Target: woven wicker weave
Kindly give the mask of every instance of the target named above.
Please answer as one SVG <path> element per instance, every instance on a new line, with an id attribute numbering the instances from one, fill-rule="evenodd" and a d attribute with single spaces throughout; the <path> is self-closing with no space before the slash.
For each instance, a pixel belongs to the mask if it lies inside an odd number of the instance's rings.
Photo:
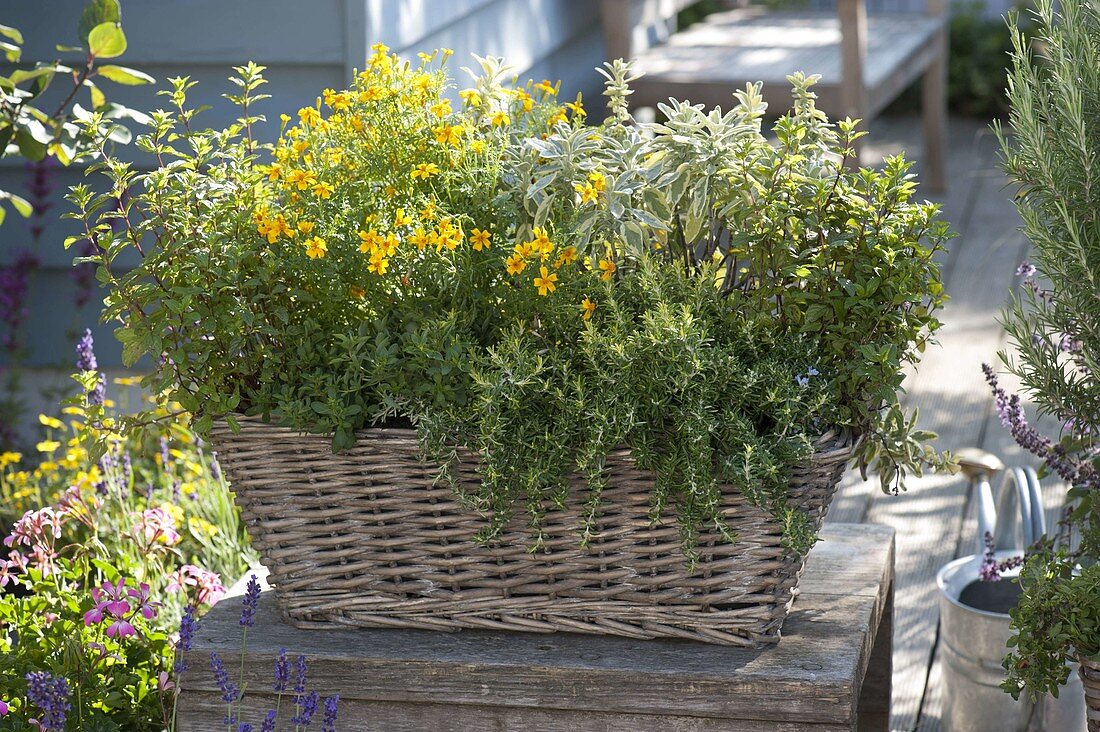
<path id="1" fill-rule="evenodd" d="M 1081 657 L 1079 665 L 1079 672 L 1082 679 L 1087 710 L 1088 732 L 1100 732 L 1100 661 L 1091 661 Z"/>
<path id="2" fill-rule="evenodd" d="M 250 534 L 266 566 L 287 620 L 298 627 L 329 627 L 333 624 L 450 630 L 476 628 L 542 632 L 569 631 L 645 638 L 676 637 L 733 645 L 760 645 L 776 642 L 795 591 L 803 559 L 784 555 L 776 522 L 732 489 L 727 493 L 724 514 L 739 538 L 734 546 L 707 532 L 700 537 L 701 560 L 696 571 L 688 575 L 675 516 L 670 514 L 654 527 L 649 523 L 652 477 L 636 468 L 627 450 L 609 454 L 598 535 L 586 550 L 578 546 L 586 492 L 580 478 L 565 510 L 549 511 L 545 521 L 547 551 L 532 555 L 526 517 L 518 516 L 492 546 L 479 545 L 472 540 L 486 520 L 460 503 L 449 486 L 434 483 L 435 468 L 420 461 L 415 432 L 401 429 L 363 430 L 352 449 L 333 455 L 328 438 L 299 433 L 243 417 L 239 434 L 217 425 L 211 438 L 235 491 Z M 820 523 L 852 449 L 848 436 L 831 432 L 820 439 L 811 463 L 794 471 L 790 485 L 791 501 Z M 474 490 L 480 483 L 473 459 L 458 466 L 460 479 Z"/>

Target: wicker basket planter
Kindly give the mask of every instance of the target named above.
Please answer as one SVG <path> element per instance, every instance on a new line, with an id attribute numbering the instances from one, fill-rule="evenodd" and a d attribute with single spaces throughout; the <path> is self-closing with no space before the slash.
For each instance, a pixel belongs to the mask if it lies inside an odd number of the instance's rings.
<path id="1" fill-rule="evenodd" d="M 701 560 L 695 573 L 687 573 L 674 515 L 654 527 L 649 522 L 651 476 L 635 468 L 627 450 L 607 456 L 608 484 L 597 537 L 586 550 L 578 546 L 585 489 L 580 483 L 565 511 L 551 511 L 546 520 L 547 552 L 529 553 L 530 534 L 522 517 L 508 526 L 501 540 L 487 547 L 472 540 L 486 519 L 462 504 L 447 485 L 433 485 L 434 469 L 420 460 L 414 431 L 398 429 L 363 430 L 354 448 L 334 455 L 327 437 L 306 435 L 243 417 L 239 434 L 218 425 L 211 437 L 288 621 L 298 627 L 325 627 L 333 624 L 451 630 L 474 628 L 543 632 L 568 631 L 646 638 L 677 637 L 738 646 L 775 643 L 796 590 L 803 559 L 784 555 L 778 524 L 731 489 L 724 514 L 740 540 L 732 546 L 713 534 L 700 537 Z M 852 450 L 849 436 L 830 432 L 821 438 L 811 462 L 793 472 L 790 489 L 793 503 L 810 512 L 819 525 Z M 476 485 L 480 483 L 473 460 L 460 464 L 460 479 Z"/>
<path id="2" fill-rule="evenodd" d="M 1079 671 L 1083 686 L 1086 705 L 1088 732 L 1100 732 L 1100 661 L 1092 661 L 1082 657 L 1079 661 Z"/>

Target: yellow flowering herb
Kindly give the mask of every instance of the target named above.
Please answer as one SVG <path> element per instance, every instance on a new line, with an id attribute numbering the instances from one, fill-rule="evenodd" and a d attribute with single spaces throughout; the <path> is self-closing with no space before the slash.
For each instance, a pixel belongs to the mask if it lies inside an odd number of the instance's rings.
<path id="1" fill-rule="evenodd" d="M 600 259 L 598 266 L 601 271 L 600 279 L 606 281 L 610 280 L 613 274 L 618 269 L 615 263 L 609 259 Z"/>
<path id="2" fill-rule="evenodd" d="M 313 107 L 304 107 L 299 110 L 298 114 L 300 122 L 303 126 L 311 126 L 316 127 L 321 121 L 321 116 L 319 110 Z"/>
<path id="3" fill-rule="evenodd" d="M 457 146 L 460 142 L 464 129 L 463 125 L 443 125 L 433 128 L 433 133 L 437 142 L 447 145 Z"/>
<path id="4" fill-rule="evenodd" d="M 389 260 L 384 256 L 383 252 L 379 250 L 374 252 L 370 258 L 368 266 L 368 271 L 380 276 L 385 274 L 389 264 Z"/>
<path id="5" fill-rule="evenodd" d="M 471 231 L 470 242 L 473 248 L 477 251 L 490 248 L 491 240 L 491 235 L 489 231 L 475 228 Z"/>
<path id="6" fill-rule="evenodd" d="M 394 227 L 399 227 L 408 225 L 412 223 L 412 217 L 406 214 L 404 208 L 398 208 L 394 217 Z"/>
<path id="7" fill-rule="evenodd" d="M 557 93 L 557 86 L 548 80 L 545 79 L 534 85 L 534 88 L 539 91 L 548 96 L 555 96 Z"/>
<path id="8" fill-rule="evenodd" d="M 436 208 L 436 203 L 433 201 L 428 201 L 420 211 L 420 216 L 425 219 L 432 220 L 435 218 Z"/>
<path id="9" fill-rule="evenodd" d="M 490 119 L 493 126 L 505 126 L 510 124 L 511 120 L 509 115 L 504 110 L 498 110 L 492 114 Z"/>
<path id="10" fill-rule="evenodd" d="M 10 465 L 17 464 L 22 460 L 23 456 L 21 453 L 12 451 L 7 451 L 0 454 L 0 470 Z"/>
<path id="11" fill-rule="evenodd" d="M 555 291 L 557 286 L 554 284 L 558 279 L 558 275 L 550 272 L 547 267 L 543 266 L 540 269 L 540 276 L 534 278 L 533 283 L 538 290 L 539 296 L 544 296 Z"/>
<path id="12" fill-rule="evenodd" d="M 469 146 L 470 150 L 476 154 L 481 154 L 485 151 L 487 143 L 483 140 L 475 140 L 470 142 Z"/>
<path id="13" fill-rule="evenodd" d="M 43 414 L 39 414 L 39 423 L 51 429 L 63 429 L 63 423 L 59 420 L 53 417 Z"/>
<path id="14" fill-rule="evenodd" d="M 572 112 L 575 117 L 582 117 L 586 116 L 586 112 L 583 107 L 582 99 L 582 95 L 579 91 L 574 102 L 568 102 L 564 105 Z"/>
<path id="15" fill-rule="evenodd" d="M 390 257 L 394 255 L 399 244 L 399 240 L 394 233 L 388 233 L 379 249 L 386 257 Z"/>
<path id="16" fill-rule="evenodd" d="M 433 104 L 429 107 L 429 111 L 438 118 L 442 118 L 452 114 L 452 109 L 450 101 L 446 99 L 443 99 Z"/>
<path id="17" fill-rule="evenodd" d="M 596 303 L 592 301 L 587 297 L 585 297 L 580 304 L 581 314 L 582 320 L 589 320 L 592 316 L 596 308 Z"/>
<path id="18" fill-rule="evenodd" d="M 564 264 L 571 264 L 576 261 L 578 256 L 576 246 L 569 246 L 563 250 L 558 260 L 559 264 L 557 266 Z"/>
<path id="19" fill-rule="evenodd" d="M 297 228 L 301 233 L 309 235 L 313 230 L 315 226 L 315 222 L 303 220 L 297 223 Z"/>
<path id="20" fill-rule="evenodd" d="M 530 94 L 523 90 L 515 90 L 514 95 L 521 104 L 524 112 L 529 112 L 533 109 L 534 101 Z"/>
<path id="21" fill-rule="evenodd" d="M 359 231 L 358 235 L 361 241 L 359 246 L 360 252 L 365 253 L 377 251 L 384 244 L 384 239 L 376 230 L 372 229 L 366 232 Z"/>
<path id="22" fill-rule="evenodd" d="M 412 167 L 411 176 L 414 180 L 419 178 L 426 180 L 432 176 L 440 172 L 439 166 L 434 163 L 422 163 Z"/>
<path id="23" fill-rule="evenodd" d="M 314 194 L 324 199 L 329 199 L 336 189 L 330 184 L 325 182 L 318 182 L 313 186 L 312 190 Z"/>
<path id="24" fill-rule="evenodd" d="M 60 441 L 52 440 L 45 440 L 37 443 L 35 447 L 37 451 L 45 453 L 51 453 L 57 450 L 61 445 Z"/>
<path id="25" fill-rule="evenodd" d="M 581 203 L 582 205 L 589 202 L 594 202 L 598 199 L 599 191 L 590 183 L 586 183 L 582 184 L 578 183 L 573 184 L 575 190 L 580 194 Z"/>
<path id="26" fill-rule="evenodd" d="M 314 259 L 323 258 L 327 251 L 327 244 L 324 239 L 317 237 L 312 237 L 304 242 L 306 249 L 306 253 L 309 258 Z"/>
<path id="27" fill-rule="evenodd" d="M 506 261 L 506 271 L 511 275 L 516 275 L 521 273 L 526 267 L 526 262 L 524 258 L 518 255 L 511 255 Z"/>
<path id="28" fill-rule="evenodd" d="M 606 186 L 606 176 L 602 173 L 598 171 L 591 171 L 587 177 L 590 185 L 598 191 L 601 192 L 605 190 Z"/>
<path id="29" fill-rule="evenodd" d="M 431 235 L 425 232 L 422 227 L 418 227 L 410 238 L 411 242 L 416 246 L 418 250 L 424 250 L 426 246 L 433 243 Z"/>

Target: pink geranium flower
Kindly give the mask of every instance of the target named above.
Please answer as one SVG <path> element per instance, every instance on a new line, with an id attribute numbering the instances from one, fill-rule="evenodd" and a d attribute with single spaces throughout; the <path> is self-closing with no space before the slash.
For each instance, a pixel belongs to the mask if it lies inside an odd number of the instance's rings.
<path id="1" fill-rule="evenodd" d="M 137 519 L 134 529 L 134 533 L 143 537 L 147 546 L 151 547 L 155 544 L 160 543 L 170 546 L 174 545 L 180 541 L 180 537 L 174 517 L 163 509 L 158 507 L 146 510 L 136 515 Z"/>
<path id="2" fill-rule="evenodd" d="M 197 566 L 188 564 L 181 567 L 171 575 L 166 589 L 170 592 L 192 587 L 197 588 L 195 605 L 209 604 L 213 605 L 219 601 L 226 591 L 220 580 L 220 576 L 216 573 L 209 571 Z"/>
<path id="3" fill-rule="evenodd" d="M 135 612 L 139 612 L 147 619 L 152 619 L 156 617 L 157 613 L 156 609 L 161 603 L 149 600 L 150 592 L 150 586 L 146 583 L 141 583 L 138 590 L 132 588 L 128 590 L 128 595 L 138 603 Z"/>
<path id="4" fill-rule="evenodd" d="M 103 622 L 107 615 L 117 619 L 112 624 L 112 628 L 130 612 L 131 608 L 127 598 L 124 578 L 120 578 L 115 585 L 105 581 L 100 588 L 93 588 L 91 592 L 95 606 L 84 614 L 84 625 L 89 626 Z M 125 635 L 132 635 L 137 632 L 127 622 L 130 632 Z M 113 637 L 112 629 L 108 628 L 108 635 Z M 120 632 L 116 628 L 115 633 Z"/>

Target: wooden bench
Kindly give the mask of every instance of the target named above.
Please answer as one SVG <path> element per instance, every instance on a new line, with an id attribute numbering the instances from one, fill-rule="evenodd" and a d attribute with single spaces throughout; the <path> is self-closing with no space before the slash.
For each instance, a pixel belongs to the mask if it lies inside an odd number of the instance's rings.
<path id="1" fill-rule="evenodd" d="M 425 631 L 348 629 L 300 630 L 281 622 L 271 590 L 263 592 L 256 625 L 249 635 L 245 663 L 247 721 L 257 724 L 274 704 L 271 672 L 280 648 L 309 657 L 309 684 L 323 695 L 340 693 L 340 731 L 406 732 L 537 731 L 543 732 L 682 731 L 701 732 L 887 730 L 890 700 L 894 532 L 889 527 L 837 523 L 823 529 L 823 540 L 810 553 L 797 598 L 778 646 L 759 651 L 682 641 L 650 641 L 567 634 L 546 635 L 477 631 L 450 634 Z M 180 732 L 219 730 L 226 710 L 209 670 L 209 653 L 216 649 L 236 681 L 241 635 L 239 620 L 243 581 L 201 621 L 182 684 L 178 722 Z"/>
<path id="2" fill-rule="evenodd" d="M 819 107 L 834 119 L 848 116 L 869 122 L 914 81 L 921 77 L 925 147 L 922 180 L 929 189 L 938 192 L 945 189 L 947 20 L 945 0 L 927 0 L 924 14 L 866 14 L 864 0 L 837 0 L 837 12 L 773 11 L 758 7 L 743 7 L 715 13 L 677 33 L 675 26 L 677 12 L 698 0 L 600 0 L 607 58 L 633 58 L 635 69 L 646 75 L 634 82 L 633 107 L 651 107 L 672 97 L 712 106 L 732 106 L 732 92 L 750 82 L 763 81 L 763 95 L 774 113 L 784 112 L 790 105 L 788 74 L 798 71 L 823 77 L 815 87 Z"/>

